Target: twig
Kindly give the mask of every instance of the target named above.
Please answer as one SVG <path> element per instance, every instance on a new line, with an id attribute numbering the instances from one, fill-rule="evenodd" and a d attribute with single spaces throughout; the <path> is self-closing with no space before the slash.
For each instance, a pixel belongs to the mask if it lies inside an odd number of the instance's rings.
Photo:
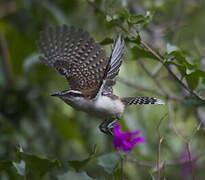
<path id="1" fill-rule="evenodd" d="M 127 159 L 128 162 L 134 163 L 139 166 L 141 167 L 154 168 L 155 164 L 154 166 L 154 163 L 151 162 L 141 161 L 137 159 L 133 159 L 133 156 L 131 159 Z"/>
<path id="2" fill-rule="evenodd" d="M 174 120 L 175 118 L 176 120 L 176 115 L 171 104 L 169 102 L 168 107 L 169 117 L 171 124 L 170 122 L 170 127 L 171 127 L 173 131 L 176 135 L 177 136 L 180 138 L 181 138 L 181 140 L 185 143 L 189 142 L 188 141 L 187 137 L 184 136 L 181 131 L 179 131 L 175 125 Z"/>
<path id="3" fill-rule="evenodd" d="M 161 84 L 157 79 L 154 75 L 153 77 L 153 75 L 146 67 L 143 62 L 139 61 L 138 62 L 143 69 L 148 75 L 149 76 L 151 77 L 154 82 L 155 82 L 159 89 L 163 92 L 164 96 L 166 96 L 167 98 L 168 95 L 166 91 L 164 89 Z"/>
<path id="4" fill-rule="evenodd" d="M 153 93 L 160 96 L 164 96 L 164 94 L 160 91 L 159 91 L 156 89 L 149 88 L 134 84 L 131 83 L 122 78 L 119 78 L 118 81 L 130 87 L 141 91 L 145 91 Z"/>
<path id="5" fill-rule="evenodd" d="M 157 179 L 160 180 L 161 178 L 161 145 L 163 141 L 164 138 L 162 137 L 160 137 L 158 144 L 157 159 Z"/>
<path id="6" fill-rule="evenodd" d="M 164 165 L 166 167 L 178 166 L 182 166 L 184 165 L 192 162 L 192 163 L 197 161 L 200 160 L 201 157 L 205 156 L 205 152 L 201 152 L 203 153 L 199 153 L 195 158 L 191 158 L 191 159 L 178 162 L 165 162 Z M 141 161 L 137 159 L 133 159 L 133 157 L 129 159 L 127 159 L 128 162 L 135 163 L 137 165 L 142 167 L 153 168 L 155 167 L 155 162 L 153 162 Z"/>
<path id="7" fill-rule="evenodd" d="M 188 155 L 188 159 L 190 163 L 189 162 L 190 165 L 192 177 L 192 180 L 195 180 L 195 176 L 193 167 L 191 154 L 190 150 L 189 143 L 186 143 L 186 148 Z"/>
<path id="8" fill-rule="evenodd" d="M 142 42 L 140 42 L 142 46 L 150 52 L 155 58 L 157 60 L 163 65 L 174 79 L 184 88 L 191 94 L 193 95 L 200 100 L 204 102 L 205 102 L 205 100 L 201 99 L 195 92 L 188 88 L 186 84 L 179 79 L 172 71 L 168 65 L 166 65 L 163 57 L 155 51 L 146 43 L 142 40 L 140 41 Z M 136 37 L 138 34 L 138 32 L 132 32 L 132 33 L 127 30 L 122 24 L 118 23 L 115 24 L 120 28 L 120 29 L 126 33 L 131 35 L 132 36 Z M 96 10 L 104 14 L 106 13 L 93 2 L 88 0 L 87 0 L 88 4 L 89 4 Z"/>
<path id="9" fill-rule="evenodd" d="M 163 121 L 168 115 L 168 113 L 166 113 L 160 120 L 157 126 L 157 131 L 159 138 L 158 146 L 157 157 L 157 179 L 160 180 L 161 178 L 161 169 L 164 165 L 164 162 L 162 165 L 161 160 L 161 145 L 164 139 L 161 135 L 160 132 L 160 128 L 161 124 Z"/>
<path id="10" fill-rule="evenodd" d="M 95 3 L 90 0 L 86 0 L 88 4 L 92 7 L 97 11 L 103 14 L 105 14 L 103 10 L 101 8 L 100 10 L 100 6 L 99 8 L 96 3 Z"/>
<path id="11" fill-rule="evenodd" d="M 155 58 L 158 61 L 163 65 L 175 80 L 183 87 L 191 94 L 198 98 L 199 99 L 205 102 L 205 100 L 201 99 L 197 94 L 186 86 L 172 71 L 168 65 L 166 65 L 163 57 L 155 51 L 146 43 L 142 40 L 140 42 L 143 47 L 151 53 L 152 53 L 152 54 Z M 130 34 L 121 24 L 117 25 L 124 31 L 125 31 L 125 32 Z M 135 33 L 134 36 L 136 36 Z M 132 33 L 131 35 L 133 36 Z"/>
<path id="12" fill-rule="evenodd" d="M 167 66 L 164 62 L 163 57 L 156 52 L 147 44 L 143 41 L 141 41 L 141 43 L 151 54 L 152 52 L 153 57 L 154 55 L 156 59 L 157 60 L 164 65 L 164 66 L 172 77 L 185 89 L 191 94 L 195 96 L 195 97 L 204 102 L 205 102 L 205 100 L 201 99 L 196 93 L 187 87 L 188 86 L 184 84 L 184 82 L 179 79 L 173 72 L 170 68 L 168 64 Z"/>
<path id="13" fill-rule="evenodd" d="M 204 130 L 205 130 L 205 118 L 204 114 L 205 114 L 203 110 L 199 108 L 196 108 L 194 113 L 195 113 L 197 119 L 200 124 L 200 128 Z"/>
<path id="14" fill-rule="evenodd" d="M 120 82 L 126 85 L 139 91 L 144 91 L 148 92 L 161 96 L 165 96 L 164 93 L 156 89 L 144 87 L 139 85 L 133 84 L 129 82 L 122 78 L 119 78 L 119 82 Z M 167 94 L 166 98 L 178 101 L 181 101 L 182 99 L 183 98 L 174 94 L 169 94 L 171 93 Z"/>
<path id="15" fill-rule="evenodd" d="M 155 69 L 152 74 L 154 74 L 152 75 L 156 77 L 162 68 L 164 66 L 162 64 L 158 64 L 158 65 Z"/>
<path id="16" fill-rule="evenodd" d="M 185 89 L 191 94 L 193 95 L 200 100 L 204 102 L 205 102 L 205 100 L 201 99 L 196 93 L 187 87 L 188 86 L 184 84 L 173 72 L 170 68 L 169 65 L 165 64 L 164 58 L 150 47 L 149 45 L 142 40 L 140 42 L 142 46 L 154 56 L 156 60 L 160 62 L 167 70 L 174 79 Z M 134 35 L 134 37 L 139 34 L 133 34 L 132 34 L 124 28 L 121 24 L 117 24 L 118 26 L 119 27 L 125 32 L 133 36 Z"/>

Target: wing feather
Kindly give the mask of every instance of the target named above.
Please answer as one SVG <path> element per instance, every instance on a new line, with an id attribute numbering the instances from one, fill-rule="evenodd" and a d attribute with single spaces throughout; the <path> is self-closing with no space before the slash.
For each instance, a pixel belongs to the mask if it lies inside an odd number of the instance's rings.
<path id="1" fill-rule="evenodd" d="M 104 79 L 104 82 L 102 86 L 102 92 L 105 94 L 109 94 L 113 92 L 112 87 L 116 82 L 116 78 L 119 72 L 121 64 L 122 64 L 122 60 L 124 47 L 124 41 L 121 35 L 119 35 L 115 41 L 113 45 L 112 51 L 109 62 L 108 69 L 106 75 Z"/>
<path id="2" fill-rule="evenodd" d="M 42 56 L 39 57 L 41 61 L 50 67 L 54 68 L 62 75 L 66 77 L 69 82 L 71 89 L 81 91 L 84 95 L 86 97 L 90 99 L 95 97 L 98 91 L 102 84 L 103 78 L 105 75 L 106 70 L 108 66 L 109 59 L 106 57 L 105 52 L 89 35 L 88 33 L 80 29 L 64 25 L 62 26 L 52 27 L 42 32 L 41 32 L 39 41 L 38 42 L 39 49 L 41 50 Z"/>

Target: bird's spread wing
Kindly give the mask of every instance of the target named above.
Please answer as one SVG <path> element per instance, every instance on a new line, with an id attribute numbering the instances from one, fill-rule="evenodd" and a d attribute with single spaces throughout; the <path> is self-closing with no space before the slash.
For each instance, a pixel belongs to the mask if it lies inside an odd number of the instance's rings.
<path id="1" fill-rule="evenodd" d="M 90 37 L 88 33 L 76 28 L 64 25 L 62 26 L 52 27 L 41 33 L 38 45 L 43 55 L 40 56 L 40 60 L 49 66 L 54 68 L 62 75 L 66 77 L 69 82 L 71 90 L 77 90 L 82 92 L 84 96 L 90 99 L 95 97 L 100 87 L 105 76 L 105 72 L 108 66 L 109 60 L 106 56 L 104 50 Z M 115 53 L 117 56 L 117 48 Z"/>
<path id="2" fill-rule="evenodd" d="M 113 89 L 112 88 L 116 81 L 116 78 L 119 72 L 121 64 L 122 64 L 122 59 L 124 47 L 124 41 L 121 35 L 119 35 L 115 41 L 113 45 L 112 52 L 109 60 L 109 64 L 107 70 L 106 75 L 105 75 L 103 84 L 102 91 L 104 94 L 108 94 L 112 93 Z"/>
<path id="3" fill-rule="evenodd" d="M 128 97 L 124 98 L 121 98 L 122 102 L 126 105 L 136 105 L 151 104 L 164 104 L 164 102 L 159 99 L 152 97 Z"/>

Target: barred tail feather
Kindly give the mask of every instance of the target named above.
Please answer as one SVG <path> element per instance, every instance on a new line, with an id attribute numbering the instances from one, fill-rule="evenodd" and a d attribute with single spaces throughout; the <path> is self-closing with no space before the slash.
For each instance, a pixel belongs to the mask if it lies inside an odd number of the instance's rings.
<path id="1" fill-rule="evenodd" d="M 128 98 L 123 98 L 121 99 L 125 106 L 126 105 L 136 105 L 151 104 L 165 104 L 162 100 L 152 97 L 126 97 Z"/>

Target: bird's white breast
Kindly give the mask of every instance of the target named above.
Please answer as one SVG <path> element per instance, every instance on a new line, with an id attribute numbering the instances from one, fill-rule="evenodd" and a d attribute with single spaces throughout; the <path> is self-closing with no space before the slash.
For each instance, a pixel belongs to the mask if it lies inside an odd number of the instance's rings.
<path id="1" fill-rule="evenodd" d="M 105 96 L 101 96 L 97 98 L 95 102 L 95 108 L 99 109 L 100 111 L 104 111 L 109 113 L 112 114 L 121 114 L 124 110 L 124 105 L 121 101 L 120 99 L 114 99 L 114 100 L 109 97 Z"/>
<path id="2" fill-rule="evenodd" d="M 83 98 L 75 98 L 75 101 L 69 102 L 70 105 L 79 110 L 84 111 L 88 113 L 93 114 L 97 116 L 104 117 L 114 117 L 114 118 L 118 117 L 123 113 L 124 109 L 124 105 L 121 101 L 120 99 L 112 99 L 109 97 L 100 95 L 96 99 L 88 100 L 87 100 Z"/>

